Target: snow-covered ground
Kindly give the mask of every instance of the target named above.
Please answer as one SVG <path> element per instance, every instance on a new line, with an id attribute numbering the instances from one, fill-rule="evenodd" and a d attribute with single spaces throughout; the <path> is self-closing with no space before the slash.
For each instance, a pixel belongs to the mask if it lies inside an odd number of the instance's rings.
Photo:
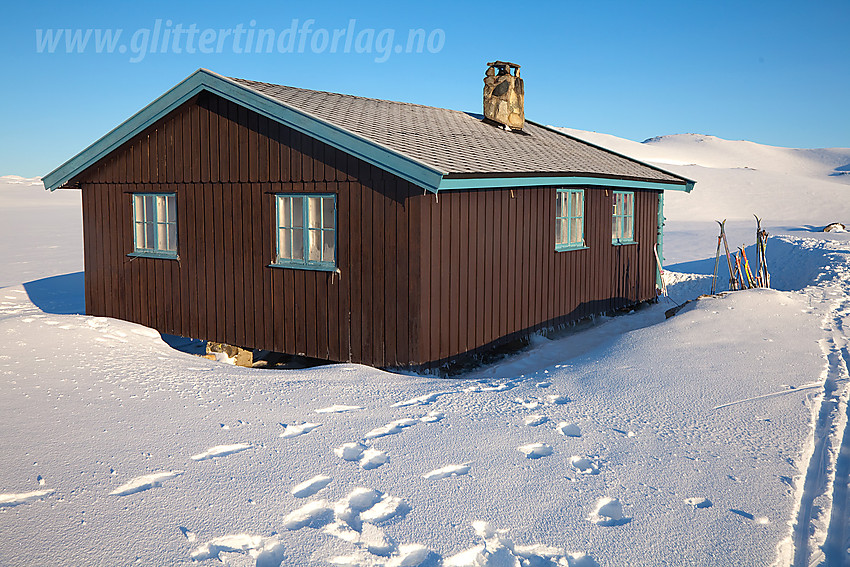
<path id="1" fill-rule="evenodd" d="M 752 245 L 755 225 L 748 215 L 758 212 L 773 235 L 767 249 L 775 289 L 735 292 L 690 303 L 672 319 L 663 316 L 673 300 L 536 339 L 530 349 L 452 380 L 394 374 L 358 365 L 339 364 L 301 370 L 240 369 L 173 350 L 151 329 L 123 321 L 83 316 L 79 194 L 72 191 L 49 194 L 21 178 L 0 177 L 0 460 L 0 565 L 259 565 L 516 566 L 841 564 L 846 557 L 850 451 L 841 452 L 847 413 L 847 333 L 842 326 L 850 313 L 850 235 L 811 232 L 832 221 L 850 222 L 849 150 L 790 150 L 688 135 L 667 137 L 641 144 L 593 133 L 570 132 L 697 179 L 693 195 L 668 195 L 665 255 L 676 271 L 667 274 L 671 297 L 679 303 L 709 291 L 716 243 L 716 218 L 730 218 L 730 245 Z"/>

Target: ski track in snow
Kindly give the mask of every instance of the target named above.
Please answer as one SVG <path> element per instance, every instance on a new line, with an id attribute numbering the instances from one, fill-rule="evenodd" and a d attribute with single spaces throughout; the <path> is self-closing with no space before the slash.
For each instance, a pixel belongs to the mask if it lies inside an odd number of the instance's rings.
<path id="1" fill-rule="evenodd" d="M 807 464 L 798 480 L 797 505 L 789 538 L 778 546 L 778 562 L 796 567 L 846 565 L 850 543 L 850 505 L 848 491 L 850 476 L 850 376 L 847 369 L 850 356 L 848 339 L 843 322 L 850 317 L 850 254 L 847 250 L 815 242 L 802 241 L 801 246 L 814 248 L 825 246 L 830 263 L 819 277 L 819 282 L 808 287 L 806 293 L 826 304 L 822 324 L 824 335 L 820 343 L 825 363 L 821 378 L 820 392 L 813 410 L 813 423 Z"/>

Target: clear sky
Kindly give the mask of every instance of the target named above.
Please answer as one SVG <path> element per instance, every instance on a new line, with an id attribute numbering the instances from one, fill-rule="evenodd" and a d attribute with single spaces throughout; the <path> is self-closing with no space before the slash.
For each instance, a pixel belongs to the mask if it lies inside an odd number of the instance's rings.
<path id="1" fill-rule="evenodd" d="M 202 66 L 225 75 L 301 87 L 480 112 L 485 63 L 497 59 L 521 63 L 526 89 L 526 116 L 541 123 L 604 132 L 639 141 L 657 135 L 692 132 L 790 147 L 850 147 L 850 1 L 768 2 L 607 2 L 463 1 L 313 2 L 119 2 L 106 2 L 16 2 L 4 4 L 0 26 L 0 174 L 43 175 L 64 162 L 197 69 Z M 67 30 L 90 38 L 84 48 L 66 43 Z M 407 48 L 410 29 L 420 31 Z"/>

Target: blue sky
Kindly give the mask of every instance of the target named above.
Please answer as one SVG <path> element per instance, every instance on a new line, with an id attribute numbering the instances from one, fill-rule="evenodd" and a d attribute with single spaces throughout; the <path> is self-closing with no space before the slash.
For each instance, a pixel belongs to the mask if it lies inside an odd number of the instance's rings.
<path id="1" fill-rule="evenodd" d="M 791 147 L 850 147 L 850 32 L 850 2 L 501 2 L 469 3 L 434 0 L 430 2 L 161 2 L 13 3 L 4 7 L 0 44 L 3 83 L 0 87 L 0 174 L 45 175 L 197 69 L 203 66 L 222 74 L 282 84 L 480 112 L 485 62 L 500 58 L 521 64 L 526 88 L 526 115 L 537 122 L 603 132 L 639 141 L 657 135 L 693 132 Z M 83 53 L 67 52 L 64 34 L 66 29 L 92 33 Z M 96 51 L 94 30 L 122 31 L 111 53 Z M 272 54 L 255 47 L 258 32 L 273 29 Z M 425 44 L 406 53 L 408 31 L 422 28 Z M 245 48 L 249 30 L 254 30 L 252 49 Z M 49 33 L 60 38 L 50 53 Z M 339 30 L 336 50 L 330 47 L 334 30 Z M 151 53 L 158 20 L 159 42 Z M 207 30 L 205 49 L 201 52 L 201 35 Z M 165 30 L 169 30 L 168 45 L 162 49 Z M 285 34 L 295 24 L 296 34 Z"/>

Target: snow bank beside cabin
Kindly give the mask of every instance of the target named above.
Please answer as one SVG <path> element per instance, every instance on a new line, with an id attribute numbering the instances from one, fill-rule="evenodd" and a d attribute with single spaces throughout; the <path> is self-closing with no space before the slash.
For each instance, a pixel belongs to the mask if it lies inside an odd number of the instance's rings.
<path id="1" fill-rule="evenodd" d="M 575 335 L 559 342 L 565 354 L 559 362 L 519 374 L 493 367 L 488 377 L 458 380 L 396 375 L 356 365 L 335 365 L 305 370 L 271 371 L 235 368 L 172 351 L 149 329 L 121 321 L 41 312 L 30 303 L 22 288 L 4 288 L 0 334 L 9 338 L 0 358 L 0 428 L 18 433 L 3 438 L 0 490 L 12 494 L 53 491 L 0 511 L 0 563 L 180 564 L 304 565 L 347 564 L 432 565 L 477 556 L 482 537 L 500 544 L 504 558 L 533 557 L 589 566 L 675 562 L 697 563 L 714 556 L 741 565 L 770 564 L 776 544 L 787 535 L 802 451 L 823 362 L 817 345 L 821 332 L 815 308 L 800 294 L 759 289 L 701 301 L 668 321 L 611 334 L 566 357 Z M 590 330 L 657 315 L 659 307 L 612 319 Z M 320 424 L 296 437 L 281 434 L 303 423 Z M 483 537 L 471 527 L 476 522 L 491 523 Z M 337 450 L 347 444 L 363 447 L 359 455 Z M 619 502 L 613 517 L 599 502 Z M 316 411 L 345 406 L 349 411 Z"/>

